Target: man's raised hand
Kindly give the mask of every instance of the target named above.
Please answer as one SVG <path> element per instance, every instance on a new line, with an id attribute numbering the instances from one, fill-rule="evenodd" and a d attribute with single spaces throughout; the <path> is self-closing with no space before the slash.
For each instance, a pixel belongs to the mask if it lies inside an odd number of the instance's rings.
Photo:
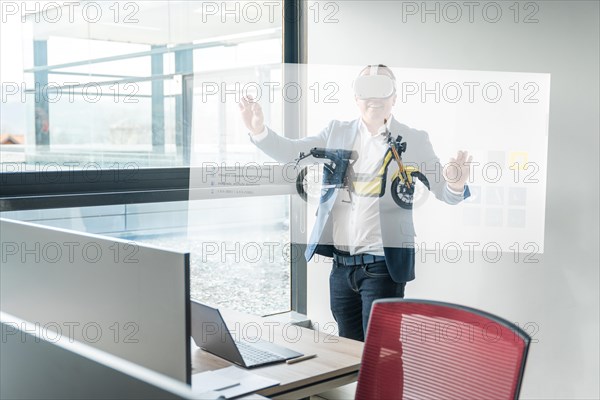
<path id="1" fill-rule="evenodd" d="M 451 158 L 449 163 L 444 168 L 444 177 L 448 184 L 449 188 L 456 192 L 463 192 L 464 186 L 468 180 L 470 175 L 470 164 L 472 161 L 472 156 L 469 156 L 468 151 L 458 151 L 456 158 Z"/>
<path id="2" fill-rule="evenodd" d="M 242 119 L 247 129 L 254 135 L 260 134 L 265 129 L 264 122 L 264 118 L 263 114 L 262 109 L 258 103 L 254 101 L 252 97 L 248 96 L 248 98 L 243 97 L 238 105 L 241 113 Z"/>

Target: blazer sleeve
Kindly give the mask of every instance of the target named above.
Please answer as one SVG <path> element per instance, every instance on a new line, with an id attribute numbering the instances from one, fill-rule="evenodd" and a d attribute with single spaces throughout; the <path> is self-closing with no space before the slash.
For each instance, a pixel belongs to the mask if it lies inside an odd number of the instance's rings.
<path id="1" fill-rule="evenodd" d="M 295 160 L 301 152 L 308 153 L 314 147 L 326 147 L 329 136 L 333 128 L 335 121 L 332 121 L 328 126 L 321 131 L 318 135 L 306 137 L 301 139 L 293 139 L 282 137 L 272 130 L 268 128 L 268 134 L 264 139 L 257 141 L 249 134 L 251 141 L 266 154 L 281 163 L 288 163 Z"/>

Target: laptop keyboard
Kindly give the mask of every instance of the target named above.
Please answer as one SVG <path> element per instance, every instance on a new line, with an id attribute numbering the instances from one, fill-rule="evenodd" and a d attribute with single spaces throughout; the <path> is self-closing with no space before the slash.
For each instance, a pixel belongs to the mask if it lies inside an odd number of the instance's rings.
<path id="1" fill-rule="evenodd" d="M 239 341 L 236 341 L 236 344 L 246 364 L 259 364 L 283 360 L 284 358 L 279 355 L 257 348 L 247 343 Z"/>

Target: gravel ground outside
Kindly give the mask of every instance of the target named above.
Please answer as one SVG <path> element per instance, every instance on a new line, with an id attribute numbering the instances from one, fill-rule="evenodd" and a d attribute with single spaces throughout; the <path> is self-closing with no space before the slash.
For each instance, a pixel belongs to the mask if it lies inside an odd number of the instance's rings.
<path id="1" fill-rule="evenodd" d="M 151 238 L 135 238 L 136 241 L 167 249 L 190 252 L 191 266 L 191 297 L 196 300 L 213 306 L 226 308 L 257 315 L 267 315 L 289 311 L 291 307 L 290 254 L 296 255 L 289 243 L 289 229 L 282 227 L 280 231 L 263 232 L 257 235 L 243 232 L 229 233 L 225 235 L 211 235 L 211 239 L 201 236 L 178 236 Z"/>

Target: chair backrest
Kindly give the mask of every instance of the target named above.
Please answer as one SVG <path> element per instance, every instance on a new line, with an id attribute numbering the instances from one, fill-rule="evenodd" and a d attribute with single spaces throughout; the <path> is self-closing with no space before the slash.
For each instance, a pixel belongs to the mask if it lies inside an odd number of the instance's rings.
<path id="1" fill-rule="evenodd" d="M 523 374 L 530 341 L 529 335 L 514 324 L 488 313 L 466 307 L 446 303 L 421 300 L 383 299 L 373 303 L 357 386 L 356 400 L 387 399 L 517 399 Z"/>

